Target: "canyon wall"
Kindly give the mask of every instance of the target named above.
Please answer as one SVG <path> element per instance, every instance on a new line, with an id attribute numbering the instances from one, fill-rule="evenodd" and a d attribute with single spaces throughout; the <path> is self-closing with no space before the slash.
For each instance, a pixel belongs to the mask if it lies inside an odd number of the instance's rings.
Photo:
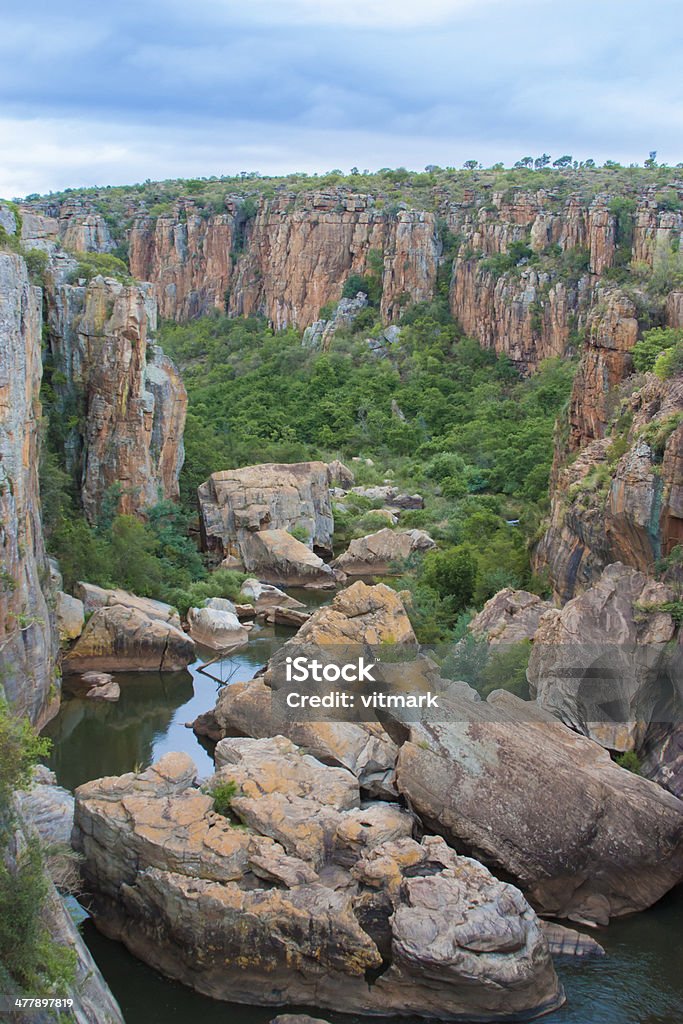
<path id="1" fill-rule="evenodd" d="M 31 285 L 24 260 L 14 253 L 0 252 L 0 689 L 14 708 L 40 727 L 55 713 L 59 695 L 59 677 L 56 670 L 56 638 L 49 572 L 42 534 L 38 472 L 41 410 L 39 391 L 42 373 L 41 350 L 41 290 Z"/>
<path id="2" fill-rule="evenodd" d="M 388 321 L 398 317 L 401 303 L 430 299 L 434 291 L 440 248 L 434 213 L 403 209 L 389 213 L 376 206 L 374 197 L 333 192 L 311 194 L 298 201 L 290 193 L 259 201 L 252 210 L 233 197 L 226 200 L 226 213 L 202 215 L 190 201 L 178 200 L 172 214 L 135 219 L 129 234 L 131 272 L 138 278 L 156 283 L 160 316 L 180 320 L 207 313 L 215 308 L 237 315 L 264 314 L 278 330 L 292 325 L 302 329 L 317 319 L 321 306 L 340 299 L 343 286 L 350 273 L 366 273 L 371 249 L 383 255 L 381 315 Z"/>
<path id="3" fill-rule="evenodd" d="M 113 487 L 119 491 L 117 507 L 119 512 L 139 514 L 163 498 L 178 498 L 178 475 L 184 458 L 182 439 L 187 402 L 186 390 L 174 365 L 151 340 L 156 327 L 156 304 L 153 285 L 146 283 L 124 284 L 116 279 L 97 276 L 88 284 L 70 284 L 74 261 L 57 254 L 52 259 L 46 292 L 48 316 L 48 341 L 51 357 L 53 386 L 65 420 L 64 445 L 68 467 L 79 482 L 83 507 L 89 521 L 96 522 Z"/>

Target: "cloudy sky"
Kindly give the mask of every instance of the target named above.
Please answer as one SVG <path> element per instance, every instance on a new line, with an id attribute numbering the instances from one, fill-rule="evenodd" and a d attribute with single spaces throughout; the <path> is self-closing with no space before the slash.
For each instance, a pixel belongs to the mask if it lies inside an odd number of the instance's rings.
<path id="1" fill-rule="evenodd" d="M 472 157 L 485 165 L 540 153 L 641 163 L 654 148 L 663 162 L 683 161 L 682 0 L 230 0 L 3 0 L 3 28 L 0 34 L 0 195 L 10 197 L 76 186 L 255 171 L 266 174 L 391 166 L 459 165 Z"/>

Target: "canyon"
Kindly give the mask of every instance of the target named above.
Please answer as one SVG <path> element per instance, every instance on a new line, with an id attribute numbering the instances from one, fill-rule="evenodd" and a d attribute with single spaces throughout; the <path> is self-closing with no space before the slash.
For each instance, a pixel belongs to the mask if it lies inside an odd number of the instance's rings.
<path id="1" fill-rule="evenodd" d="M 193 722 L 196 734 L 217 743 L 215 784 L 239 782 L 228 815 L 221 815 L 187 755 L 171 753 L 151 767 L 86 783 L 77 793 L 75 835 L 98 926 L 163 973 L 214 997 L 248 1002 L 264 973 L 273 984 L 260 1001 L 274 1005 L 287 1000 L 354 1011 L 502 1018 L 512 1010 L 525 1017 L 555 1009 L 563 998 L 537 912 L 592 925 L 650 907 L 681 880 L 682 790 L 675 685 L 670 684 L 664 711 L 654 689 L 650 647 L 667 647 L 667 681 L 675 678 L 680 642 L 680 567 L 674 556 L 683 540 L 683 377 L 635 371 L 633 349 L 650 326 L 683 327 L 683 289 L 657 283 L 663 267 L 679 264 L 683 215 L 652 186 L 629 197 L 626 209 L 609 195 L 491 188 L 435 195 L 429 208 L 337 187 L 256 196 L 228 192 L 212 207 L 183 195 L 157 211 L 132 195 L 115 217 L 100 198 L 59 197 L 0 207 L 0 222 L 12 243 L 0 255 L 0 645 L 3 695 L 40 730 L 59 711 L 60 671 L 180 671 L 195 659 L 195 645 L 171 605 L 81 583 L 68 595 L 45 549 L 39 479 L 41 432 L 47 430 L 88 525 L 96 532 L 114 514 L 143 521 L 160 502 L 178 502 L 188 398 L 181 372 L 156 341 L 159 319 L 181 323 L 217 312 L 266 318 L 274 331 L 313 329 L 325 352 L 334 345 L 328 325 L 349 281 L 374 287 L 377 298 L 352 310 L 385 331 L 375 353 L 381 361 L 399 334 L 402 311 L 440 296 L 465 334 L 531 378 L 547 359 L 575 360 L 576 372 L 567 409 L 558 409 L 548 514 L 533 545 L 532 563 L 553 601 L 506 588 L 477 617 L 490 642 L 530 642 L 531 704 L 498 690 L 483 700 L 464 683 L 447 684 L 451 722 L 414 724 L 392 715 L 371 722 L 295 723 L 277 720 L 276 678 L 287 644 L 250 680 L 232 684 Z M 333 547 L 336 502 L 359 493 L 391 527 L 424 503 L 390 484 L 363 489 L 342 462 L 266 463 L 213 472 L 199 487 L 196 536 L 212 569 L 248 571 L 250 593 L 271 592 L 273 621 L 300 627 L 293 642 L 309 651 L 336 644 L 415 644 L 408 597 L 383 584 L 352 583 L 311 614 L 269 584 L 335 589 L 350 575 L 391 571 L 394 563 L 438 547 L 421 529 L 374 528 L 339 554 Z M 597 663 L 589 659 L 567 684 L 567 644 L 601 640 L 604 633 L 627 645 L 649 646 L 618 693 L 625 706 L 606 727 L 583 685 Z M 404 670 L 418 686 L 447 685 L 426 656 Z M 213 597 L 185 615 L 198 636 L 223 599 Z M 642 777 L 627 772 L 610 756 L 631 752 L 642 758 Z M 554 789 L 564 816 L 544 821 L 543 793 Z M 49 425 L 42 424 L 41 379 L 55 411 Z M 67 633 L 72 600 L 84 600 L 77 630 Z M 277 950 L 261 927 L 244 928 L 259 917 L 280 936 Z M 449 939 L 430 952 L 424 936 L 435 928 Z M 455 933 L 442 920 L 444 906 L 461 921 Z M 231 605 L 241 644 L 250 640 Z"/>

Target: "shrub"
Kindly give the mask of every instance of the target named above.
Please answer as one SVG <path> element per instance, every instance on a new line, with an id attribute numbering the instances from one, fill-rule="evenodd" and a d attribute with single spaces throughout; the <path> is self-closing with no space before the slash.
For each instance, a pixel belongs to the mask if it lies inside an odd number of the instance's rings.
<path id="1" fill-rule="evenodd" d="M 116 256 L 110 253 L 81 252 L 74 254 L 77 261 L 77 267 L 71 274 L 69 278 L 71 284 L 81 279 L 85 279 L 87 283 L 97 276 L 112 277 L 125 284 L 129 284 L 133 280 L 125 263 Z"/>
<path id="2" fill-rule="evenodd" d="M 660 380 L 667 380 L 679 374 L 683 373 L 683 341 L 679 341 L 659 355 L 654 365 L 654 372 Z"/>
<path id="3" fill-rule="evenodd" d="M 468 547 L 461 545 L 438 551 L 430 551 L 425 556 L 421 578 L 424 583 L 443 598 L 450 598 L 452 610 L 457 613 L 466 608 L 473 598 L 477 568 L 476 560 Z"/>
<path id="4" fill-rule="evenodd" d="M 614 759 L 615 763 L 621 767 L 637 775 L 641 774 L 641 762 L 636 752 L 631 750 L 632 751 L 627 751 L 615 756 Z"/>
<path id="5" fill-rule="evenodd" d="M 683 342 L 683 329 L 657 327 L 644 332 L 643 338 L 636 343 L 632 352 L 635 369 L 639 372 L 648 372 L 653 370 L 660 354 Z"/>
<path id="6" fill-rule="evenodd" d="M 60 995 L 75 981 L 76 953 L 53 942 L 42 920 L 43 908 L 50 888 L 39 841 L 34 837 L 23 838 L 13 864 L 6 852 L 17 826 L 12 802 L 15 790 L 28 788 L 33 765 L 49 752 L 49 741 L 37 736 L 27 720 L 15 716 L 4 701 L 0 699 L 0 986 L 7 994 L 18 986 L 21 992 L 38 996 Z"/>
<path id="7" fill-rule="evenodd" d="M 174 605 L 182 616 L 186 615 L 189 608 L 201 606 L 205 600 L 215 597 L 224 598 L 234 601 L 238 601 L 242 584 L 247 577 L 243 574 L 230 570 L 219 568 L 208 575 L 207 579 L 193 583 L 185 588 L 172 588 L 162 591 L 163 599 Z"/>
<path id="8" fill-rule="evenodd" d="M 213 797 L 214 803 L 214 811 L 217 813 L 227 817 L 230 813 L 232 800 L 237 794 L 237 783 L 233 780 L 227 780 L 218 783 L 209 789 L 209 794 Z"/>

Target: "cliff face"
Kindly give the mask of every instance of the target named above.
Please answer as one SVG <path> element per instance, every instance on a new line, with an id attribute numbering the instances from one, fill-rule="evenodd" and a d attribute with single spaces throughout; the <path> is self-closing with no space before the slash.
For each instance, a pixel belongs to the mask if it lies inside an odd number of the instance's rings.
<path id="1" fill-rule="evenodd" d="M 160 317 L 182 321 L 225 307 L 225 297 L 232 278 L 233 266 L 232 255 L 237 222 L 237 206 L 231 203 L 229 213 L 212 215 L 208 220 L 200 216 L 190 203 L 180 202 L 173 216 L 137 218 L 129 234 L 129 255 L 131 272 L 138 279 L 155 283 Z"/>
<path id="2" fill-rule="evenodd" d="M 588 586 L 606 566 L 617 561 L 644 572 L 652 572 L 654 562 L 683 541 L 683 375 L 663 383 L 649 373 L 635 392 L 628 380 L 621 389 L 621 403 L 618 394 L 606 436 L 588 442 L 574 460 L 557 471 L 552 496 L 551 523 L 534 556 L 536 570 L 547 569 L 558 599 L 566 601 Z"/>
<path id="3" fill-rule="evenodd" d="M 49 585 L 49 574 L 42 533 L 38 476 L 40 416 L 39 388 L 42 374 L 41 351 L 41 292 L 30 284 L 23 259 L 15 254 L 0 252 L 0 683 L 11 705 L 40 728 L 56 710 L 59 692 L 59 680 L 56 671 L 56 634 L 54 630 Z"/>
<path id="4" fill-rule="evenodd" d="M 392 214 L 376 207 L 371 196 L 312 193 L 300 204 L 290 194 L 260 202 L 254 216 L 247 219 L 240 203 L 227 200 L 227 213 L 202 218 L 189 202 L 179 202 L 172 216 L 136 219 L 130 233 L 130 269 L 136 277 L 156 283 L 161 316 L 182 320 L 220 308 L 237 315 L 264 314 L 278 329 L 293 325 L 304 328 L 316 320 L 321 306 L 340 298 L 343 286 L 350 273 L 366 273 L 370 249 L 383 253 L 383 293 L 381 313 L 385 320 L 395 319 L 406 296 L 415 301 L 430 299 L 434 291 L 439 251 L 435 214 L 404 209 Z"/>
<path id="5" fill-rule="evenodd" d="M 172 362 L 166 358 L 160 348 L 149 343 L 156 326 L 156 307 L 152 284 L 125 285 L 111 278 L 97 277 L 85 287 L 66 283 L 69 261 L 55 258 L 47 291 L 49 342 L 54 369 L 53 378 L 65 417 L 74 422 L 65 438 L 67 464 L 80 481 L 83 506 L 89 521 L 97 521 L 106 494 L 114 485 L 120 488 L 118 511 L 137 514 L 162 499 L 178 496 L 178 476 L 183 460 L 182 436 L 187 402 L 185 389 Z"/>

